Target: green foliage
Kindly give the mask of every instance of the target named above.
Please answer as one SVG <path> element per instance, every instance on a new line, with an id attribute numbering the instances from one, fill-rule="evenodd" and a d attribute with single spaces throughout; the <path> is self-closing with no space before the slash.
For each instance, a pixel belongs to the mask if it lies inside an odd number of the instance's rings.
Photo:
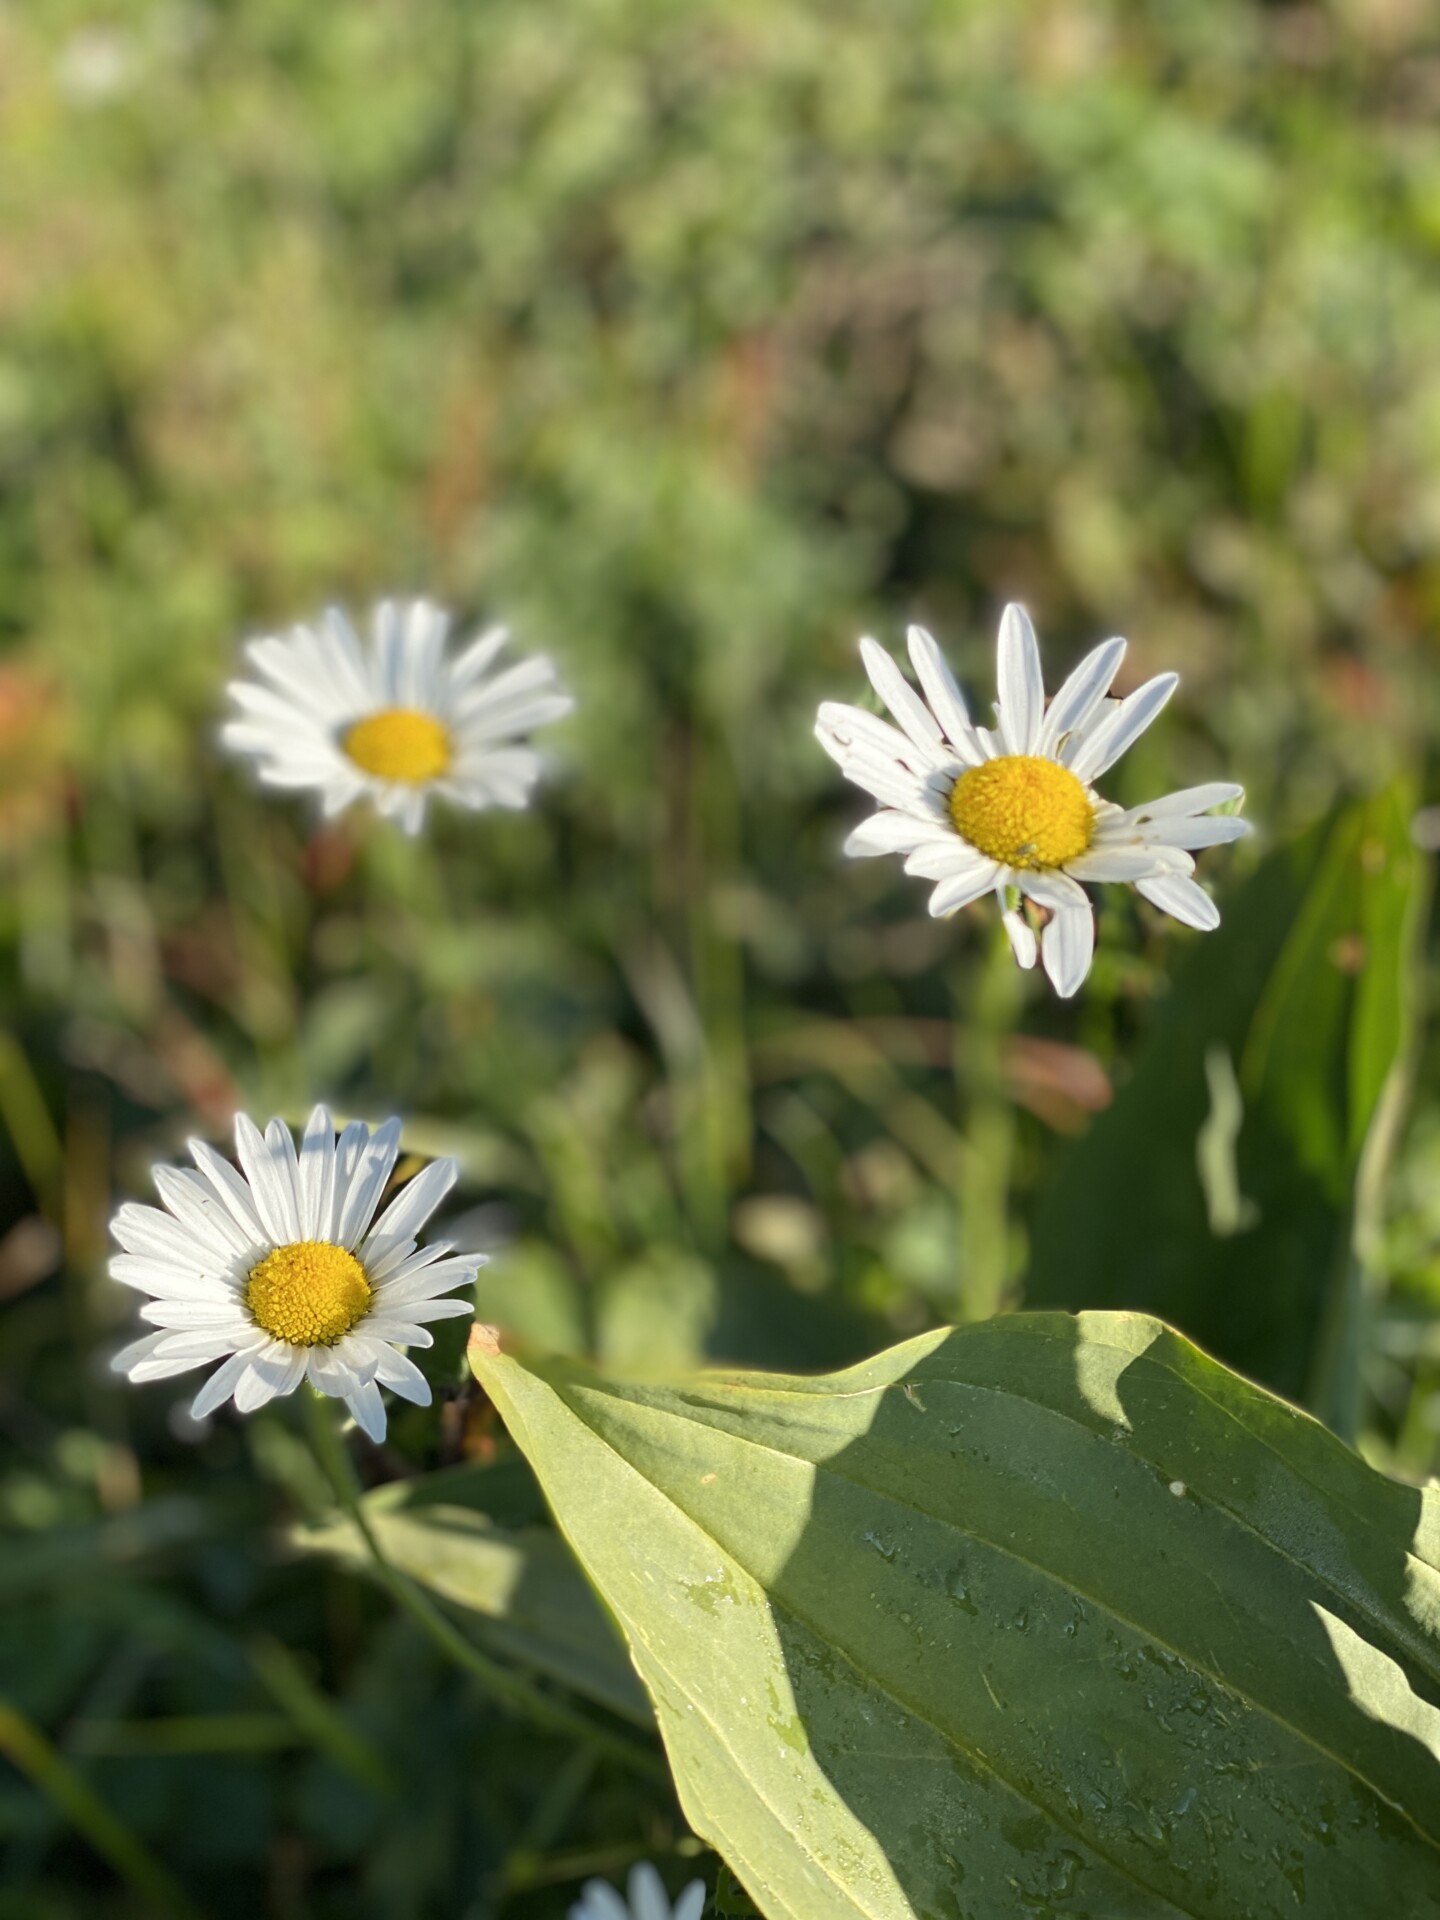
<path id="1" fill-rule="evenodd" d="M 554 1530 L 540 1523 L 540 1505 L 532 1480 L 514 1469 L 462 1467 L 377 1488 L 363 1503 L 386 1560 L 476 1619 L 480 1634 L 495 1654 L 556 1680 L 624 1716 L 648 1725 L 649 1713 L 617 1637 Z M 352 1522 L 338 1517 L 304 1527 L 295 1538 L 301 1548 L 332 1554 L 363 1571 L 371 1566 L 370 1553 Z"/>
<path id="2" fill-rule="evenodd" d="M 531 1460 L 572 1546 L 621 1624 L 654 1703 L 688 1816 L 731 1862 L 771 1920 L 971 1914 L 1283 1916 L 1296 1908 L 1341 1920 L 1373 1908 L 1440 1915 L 1440 1501 L 1383 1480 L 1316 1423 L 1228 1372 L 1155 1321 L 1132 1315 L 1005 1316 L 972 1329 L 928 1334 L 835 1377 L 707 1374 L 677 1387 L 617 1384 L 568 1361 L 528 1367 L 477 1335 L 471 1362 Z"/>
<path id="3" fill-rule="evenodd" d="M 1342 808 L 1298 841 L 1269 855 L 1230 905 L 1224 926 L 1181 969 L 1119 1099 L 1058 1164 L 1038 1214 L 1025 1294 L 1032 1305 L 1133 1307 L 1167 1315 L 1229 1361 L 1290 1395 L 1310 1394 L 1329 1415 L 1354 1414 L 1359 1302 L 1352 1245 L 1355 1181 L 1377 1114 L 1413 1038 L 1418 867 L 1404 795 L 1387 794 Z"/>

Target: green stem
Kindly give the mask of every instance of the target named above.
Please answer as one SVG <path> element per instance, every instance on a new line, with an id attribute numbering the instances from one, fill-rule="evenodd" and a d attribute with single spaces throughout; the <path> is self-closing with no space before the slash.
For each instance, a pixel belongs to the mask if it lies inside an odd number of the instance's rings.
<path id="1" fill-rule="evenodd" d="M 645 1777 L 665 1778 L 664 1770 L 656 1757 L 630 1740 L 599 1727 L 486 1655 L 442 1613 L 418 1585 L 389 1561 L 379 1543 L 360 1498 L 352 1466 L 323 1395 L 306 1390 L 312 1436 L 318 1458 L 333 1483 L 342 1506 L 367 1546 L 376 1575 L 397 1603 L 417 1623 L 441 1652 L 479 1683 L 496 1701 L 548 1730 L 582 1742 L 592 1750 Z"/>
<path id="2" fill-rule="evenodd" d="M 0 1752 L 41 1792 L 145 1902 L 145 1911 L 177 1920 L 198 1920 L 197 1908 L 136 1836 L 111 1810 L 32 1722 L 9 1702 L 0 1702 Z"/>

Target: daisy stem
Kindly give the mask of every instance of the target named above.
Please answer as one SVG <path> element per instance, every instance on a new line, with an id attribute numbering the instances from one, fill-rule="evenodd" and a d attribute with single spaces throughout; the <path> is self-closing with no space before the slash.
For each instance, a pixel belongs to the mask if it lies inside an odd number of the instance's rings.
<path id="1" fill-rule="evenodd" d="M 305 1394 L 314 1450 L 344 1509 L 366 1545 L 377 1577 L 400 1607 L 422 1628 L 434 1645 L 500 1703 L 550 1731 L 581 1742 L 597 1753 L 647 1778 L 665 1778 L 665 1770 L 656 1756 L 633 1741 L 599 1726 L 486 1655 L 452 1623 L 417 1584 L 386 1557 L 363 1506 L 352 1461 L 342 1441 L 332 1413 L 333 1402 L 308 1388 Z"/>

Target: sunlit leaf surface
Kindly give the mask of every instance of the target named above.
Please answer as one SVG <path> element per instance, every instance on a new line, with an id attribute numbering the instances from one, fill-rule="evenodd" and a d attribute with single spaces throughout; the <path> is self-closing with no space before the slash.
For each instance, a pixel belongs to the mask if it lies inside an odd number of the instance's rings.
<path id="1" fill-rule="evenodd" d="M 1022 1315 L 923 1336 L 848 1372 L 823 1378 L 710 1374 L 676 1387 L 612 1383 L 566 1361 L 531 1368 L 477 1336 L 471 1362 L 532 1462 L 572 1546 L 622 1626 L 656 1708 L 689 1819 L 722 1850 L 772 1920 L 1027 1915 L 1272 1917 L 1440 1914 L 1440 1515 L 1435 1497 L 1383 1480 L 1312 1419 L 1239 1379 L 1152 1319 L 1127 1314 Z"/>

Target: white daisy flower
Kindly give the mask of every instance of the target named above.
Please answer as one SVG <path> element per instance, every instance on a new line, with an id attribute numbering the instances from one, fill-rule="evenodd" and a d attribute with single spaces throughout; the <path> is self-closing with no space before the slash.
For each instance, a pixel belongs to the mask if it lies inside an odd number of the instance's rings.
<path id="1" fill-rule="evenodd" d="M 699 1920 L 705 1904 L 705 1887 L 699 1879 L 691 1882 L 679 1896 L 672 1908 L 659 1875 L 653 1865 L 644 1861 L 632 1867 L 628 1883 L 629 1899 L 628 1904 L 614 1888 L 599 1879 L 585 1884 L 581 1901 L 571 1907 L 569 1920 Z"/>
<path id="2" fill-rule="evenodd" d="M 456 1180 L 454 1160 L 435 1160 L 406 1184 L 376 1221 L 375 1210 L 396 1163 L 402 1122 L 393 1118 L 375 1130 L 353 1122 L 339 1136 L 324 1106 L 314 1109 L 297 1151 L 288 1126 L 274 1118 L 263 1134 L 244 1113 L 235 1122 L 240 1172 L 202 1140 L 188 1143 L 198 1171 L 156 1165 L 152 1173 L 165 1210 L 127 1202 L 117 1213 L 110 1229 L 124 1251 L 110 1262 L 112 1277 L 150 1297 L 139 1315 L 155 1329 L 120 1352 L 111 1365 L 137 1383 L 164 1378 L 222 1360 L 195 1398 L 191 1415 L 201 1420 L 231 1398 L 247 1414 L 308 1381 L 321 1392 L 343 1400 L 371 1440 L 383 1440 L 387 1422 L 381 1386 L 423 1407 L 432 1399 L 428 1382 L 401 1348 L 433 1344 L 426 1322 L 474 1313 L 470 1300 L 441 1297 L 473 1279 L 485 1256 L 437 1244 L 418 1249 L 415 1236 Z"/>
<path id="3" fill-rule="evenodd" d="M 1175 673 L 1158 675 L 1122 700 L 1106 697 L 1126 651 L 1124 639 L 1110 639 L 1084 658 L 1047 706 L 1037 639 L 1025 609 L 1012 603 L 1003 614 L 999 634 L 997 724 L 993 730 L 971 723 L 963 698 L 933 638 L 918 626 L 908 629 L 909 653 L 924 699 L 874 640 L 861 640 L 867 675 L 900 729 L 861 709 L 837 703 L 821 704 L 815 733 L 845 775 L 880 801 L 882 808 L 853 831 L 844 848 L 853 857 L 903 853 L 906 871 L 937 882 L 929 911 L 947 916 L 994 890 L 1018 964 L 1029 969 L 1038 957 L 1034 921 L 1045 920 L 1039 943 L 1046 971 L 1061 997 L 1073 996 L 1089 972 L 1094 946 L 1094 916 L 1082 883 L 1126 882 L 1171 916 L 1204 931 L 1218 926 L 1220 914 L 1194 878 L 1193 851 L 1241 838 L 1249 823 L 1209 809 L 1242 798 L 1244 789 L 1224 782 L 1197 786 L 1126 811 L 1099 796 L 1092 785 L 1152 723 L 1179 682 Z"/>
<path id="4" fill-rule="evenodd" d="M 449 615 L 427 600 L 378 604 L 370 646 L 363 646 L 343 612 L 331 607 L 318 625 L 252 641 L 245 650 L 257 674 L 232 681 L 227 691 L 241 712 L 221 729 L 224 746 L 255 763 L 262 781 L 270 786 L 317 791 L 327 818 L 364 797 L 412 833 L 419 832 L 431 793 L 476 810 L 492 805 L 523 810 L 541 770 L 540 757 L 518 737 L 567 713 L 573 705 L 545 656 L 530 657 L 486 678 L 507 638 L 504 628 L 489 629 L 449 658 L 445 652 Z"/>

